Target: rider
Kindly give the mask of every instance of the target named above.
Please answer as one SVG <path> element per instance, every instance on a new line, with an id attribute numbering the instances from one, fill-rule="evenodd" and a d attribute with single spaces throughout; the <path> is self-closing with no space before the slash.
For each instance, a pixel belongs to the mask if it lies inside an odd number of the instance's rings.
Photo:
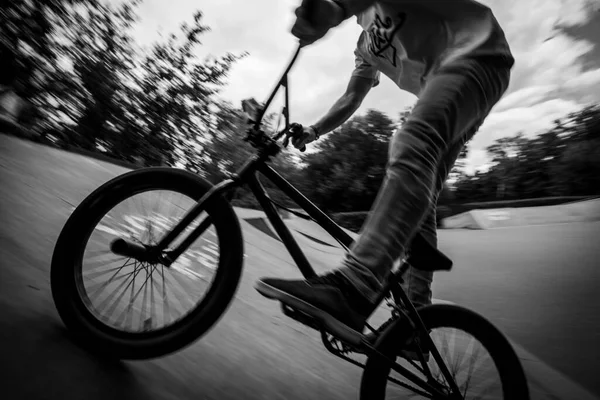
<path id="1" fill-rule="evenodd" d="M 489 8 L 473 0 L 305 0 L 296 10 L 297 19 L 291 31 L 305 46 L 320 39 L 331 29 L 354 15 L 363 29 L 354 52 L 355 66 L 346 91 L 323 117 L 292 140 L 293 146 L 300 148 L 341 125 L 356 111 L 371 88 L 378 85 L 382 72 L 400 88 L 418 96 L 418 101 L 407 119 L 391 138 L 386 176 L 367 220 L 339 268 L 328 274 L 305 280 L 260 279 L 256 288 L 263 295 L 276 299 L 314 317 L 336 319 L 359 332 L 375 308 L 374 303 L 395 261 L 403 255 L 418 229 L 430 244 L 437 247 L 435 210 L 438 196 L 448 173 L 465 143 L 471 138 L 507 89 L 514 60 L 503 31 Z M 432 273 L 410 268 L 406 291 L 416 307 L 431 304 Z"/>

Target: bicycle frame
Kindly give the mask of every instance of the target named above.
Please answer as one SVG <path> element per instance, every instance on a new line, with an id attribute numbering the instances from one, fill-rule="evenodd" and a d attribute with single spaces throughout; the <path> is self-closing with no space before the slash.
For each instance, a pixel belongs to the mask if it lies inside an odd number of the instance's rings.
<path id="1" fill-rule="evenodd" d="M 203 211 L 206 203 L 216 196 L 224 195 L 244 184 L 248 185 L 292 257 L 305 278 L 309 278 L 317 275 L 270 200 L 266 191 L 258 179 L 258 172 L 269 179 L 304 210 L 314 220 L 348 250 L 353 240 L 346 232 L 291 184 L 266 163 L 273 154 L 268 153 L 265 148 L 259 147 L 259 155 L 252 158 L 235 173 L 232 178 L 228 179 L 213 187 L 156 246 L 156 251 L 163 252 Z M 298 46 L 284 73 L 271 93 L 264 106 L 254 122 L 253 130 L 258 130 L 268 108 L 280 88 L 285 87 L 285 105 L 284 110 L 285 128 L 270 140 L 277 141 L 289 128 L 289 84 L 287 76 L 299 54 L 302 47 Z M 166 257 L 164 261 L 171 263 L 179 257 L 208 227 L 210 223 L 208 219 L 200 224 L 176 249 L 172 249 Z"/>
<path id="2" fill-rule="evenodd" d="M 290 231 L 280 216 L 259 179 L 259 173 L 271 181 L 306 212 L 318 224 L 322 227 L 348 251 L 353 240 L 343 229 L 284 178 L 271 167 L 266 162 L 281 149 L 275 142 L 289 129 L 289 104 L 287 75 L 296 60 L 301 48 L 299 46 L 280 80 L 266 102 L 252 128 L 258 131 L 266 111 L 280 87 L 285 87 L 285 105 L 284 112 L 286 128 L 272 138 L 263 133 L 261 140 L 263 144 L 255 146 L 259 148 L 259 153 L 246 162 L 230 179 L 226 179 L 209 190 L 161 240 L 152 250 L 156 253 L 162 254 L 159 261 L 169 267 L 211 224 L 209 216 L 203 221 L 175 249 L 168 249 L 169 245 L 197 218 L 211 201 L 223 201 L 226 194 L 246 184 L 257 199 L 276 232 L 305 278 L 310 278 L 317 275 Z M 433 344 L 417 311 L 405 292 L 399 285 L 402 276 L 409 266 L 408 263 L 403 263 L 397 272 L 392 273 L 378 299 L 377 307 L 391 291 L 397 303 L 402 303 L 419 331 L 423 332 L 432 354 L 440 367 L 448 382 L 452 382 L 452 390 L 459 393 L 458 389 L 439 353 Z M 444 394 L 416 375 L 378 351 L 371 345 L 362 341 L 361 345 L 367 354 L 389 363 L 392 368 L 421 388 L 435 395 L 444 396 Z M 362 365 L 344 356 L 333 353 L 359 366 Z M 418 393 L 417 389 L 400 383 L 404 386 Z M 361 339 L 351 338 L 355 341 Z"/>

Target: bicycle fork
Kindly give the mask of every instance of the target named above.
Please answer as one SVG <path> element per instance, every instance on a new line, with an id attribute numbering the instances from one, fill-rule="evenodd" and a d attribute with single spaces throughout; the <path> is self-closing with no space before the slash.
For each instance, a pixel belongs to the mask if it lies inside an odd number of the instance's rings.
<path id="1" fill-rule="evenodd" d="M 119 255 L 151 263 L 161 264 L 168 267 L 196 241 L 206 230 L 212 223 L 210 215 L 208 216 L 174 249 L 168 248 L 183 232 L 206 208 L 206 204 L 209 204 L 215 197 L 228 192 L 238 187 L 240 184 L 237 179 L 227 179 L 211 188 L 186 214 L 156 245 L 146 245 L 137 243 L 124 238 L 119 238 L 112 241 L 110 245 L 111 251 Z"/>

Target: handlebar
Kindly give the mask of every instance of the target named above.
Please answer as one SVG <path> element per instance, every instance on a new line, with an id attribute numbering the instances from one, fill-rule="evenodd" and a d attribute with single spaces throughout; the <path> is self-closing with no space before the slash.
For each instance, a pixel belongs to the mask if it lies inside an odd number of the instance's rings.
<path id="1" fill-rule="evenodd" d="M 289 108 L 287 102 L 287 87 L 288 85 L 287 76 L 295 62 L 303 46 L 299 44 L 293 56 L 280 79 L 264 105 L 260 110 L 253 123 L 253 130 L 258 131 L 267 109 L 274 98 L 278 90 L 281 86 L 285 86 L 286 90 L 286 112 L 289 112 Z M 317 0 L 303 0 L 302 5 L 305 9 L 307 19 L 310 23 L 315 11 Z M 284 134 L 288 137 L 290 131 L 286 114 L 286 129 L 272 139 L 276 141 L 280 139 Z M 306 146 L 304 146 L 299 150 L 303 153 L 306 149 Z"/>
<path id="2" fill-rule="evenodd" d="M 316 5 L 316 0 L 303 0 L 303 6 L 305 9 L 306 14 L 306 18 L 309 22 L 313 23 L 312 18 L 314 16 Z M 305 152 L 306 148 L 305 144 L 300 150 L 301 152 Z"/>

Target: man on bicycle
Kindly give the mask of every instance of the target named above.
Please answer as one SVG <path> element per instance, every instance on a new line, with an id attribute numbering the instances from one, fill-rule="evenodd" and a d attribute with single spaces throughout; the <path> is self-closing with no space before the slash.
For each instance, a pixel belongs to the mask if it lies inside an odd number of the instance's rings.
<path id="1" fill-rule="evenodd" d="M 371 88 L 378 85 L 382 72 L 400 88 L 415 94 L 418 100 L 411 114 L 391 138 L 385 179 L 362 230 L 339 268 L 328 274 L 307 280 L 261 279 L 256 288 L 265 296 L 279 300 L 309 315 L 321 318 L 332 317 L 360 332 L 374 309 L 374 303 L 393 265 L 405 252 L 418 229 L 430 244 L 437 247 L 435 210 L 438 196 L 450 170 L 464 145 L 476 132 L 493 107 L 506 91 L 514 61 L 503 31 L 489 8 L 473 0 L 312 0 L 309 9 L 305 0 L 296 11 L 297 18 L 291 31 L 303 45 L 308 45 L 323 37 L 331 29 L 354 15 L 363 29 L 355 50 L 355 67 L 345 92 L 321 119 L 291 140 L 298 149 L 343 124 L 356 111 Z M 416 307 L 431 304 L 432 273 L 410 268 L 406 284 L 409 297 Z"/>

